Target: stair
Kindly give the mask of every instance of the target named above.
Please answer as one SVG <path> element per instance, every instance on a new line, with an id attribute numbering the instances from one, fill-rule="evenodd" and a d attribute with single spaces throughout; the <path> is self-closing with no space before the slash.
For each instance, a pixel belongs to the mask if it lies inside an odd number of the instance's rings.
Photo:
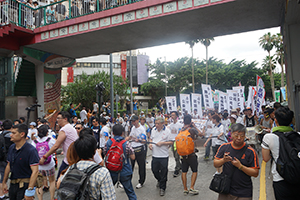
<path id="1" fill-rule="evenodd" d="M 35 69 L 35 65 L 32 63 L 23 59 L 20 67 L 16 82 L 14 88 L 14 96 L 36 96 L 36 88 Z"/>
<path id="2" fill-rule="evenodd" d="M 8 25 L 0 26 L 0 37 L 3 37 L 5 35 L 9 35 L 10 32 L 14 32 L 14 25 L 10 24 L 6 24 Z"/>

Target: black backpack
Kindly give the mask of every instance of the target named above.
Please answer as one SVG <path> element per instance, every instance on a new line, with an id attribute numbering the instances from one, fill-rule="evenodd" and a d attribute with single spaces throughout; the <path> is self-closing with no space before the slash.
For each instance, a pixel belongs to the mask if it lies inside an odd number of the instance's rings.
<path id="1" fill-rule="evenodd" d="M 65 176 L 61 183 L 57 193 L 58 200 L 85 200 L 90 199 L 89 194 L 87 190 L 87 186 L 89 183 L 89 179 L 90 175 L 94 173 L 97 170 L 103 166 L 101 166 L 97 164 L 95 164 L 83 170 L 79 170 L 77 167 L 77 164 L 72 165 L 74 166 L 70 166 L 70 168 L 68 172 Z M 101 195 L 100 198 L 101 200 Z"/>
<path id="2" fill-rule="evenodd" d="M 275 161 L 276 165 L 276 169 L 280 176 L 284 178 L 284 180 L 292 184 L 299 184 L 300 182 L 300 137 L 299 133 L 293 131 L 291 132 L 285 132 L 287 133 L 279 132 L 272 132 L 275 134 L 279 137 L 279 156 L 276 162 L 276 159 Z"/>
<path id="3" fill-rule="evenodd" d="M 11 132 L 9 131 L 4 130 L 0 135 L 0 161 L 6 161 L 8 149 L 11 144 L 11 142 L 6 142 L 5 139 L 6 141 L 5 136 L 7 134 Z"/>

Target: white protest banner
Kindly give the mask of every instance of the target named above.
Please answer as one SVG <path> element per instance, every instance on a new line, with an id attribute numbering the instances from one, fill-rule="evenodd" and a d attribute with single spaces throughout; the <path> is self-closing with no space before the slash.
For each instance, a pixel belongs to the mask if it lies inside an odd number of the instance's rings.
<path id="1" fill-rule="evenodd" d="M 169 113 L 173 111 L 177 111 L 177 107 L 176 96 L 167 96 L 169 97 L 165 97 L 166 101 L 167 108 L 168 112 Z"/>
<path id="2" fill-rule="evenodd" d="M 237 86 L 232 88 L 234 89 L 232 90 L 236 90 L 238 91 L 237 96 L 237 107 L 240 108 L 241 111 L 243 111 L 244 107 L 244 100 L 245 102 L 244 95 L 244 86 Z"/>
<path id="3" fill-rule="evenodd" d="M 180 102 L 182 114 L 186 113 L 184 112 L 186 111 L 190 114 L 191 114 L 190 99 L 190 95 L 188 94 L 180 94 Z"/>
<path id="4" fill-rule="evenodd" d="M 204 102 L 205 109 L 214 109 L 214 106 L 212 97 L 211 86 L 206 84 L 201 84 L 202 89 L 202 93 Z"/>
<path id="5" fill-rule="evenodd" d="M 197 113 L 201 118 L 202 116 L 202 101 L 201 94 L 192 93 L 191 95 L 192 101 L 192 112 L 193 114 L 196 109 Z"/>
<path id="6" fill-rule="evenodd" d="M 256 115 L 259 116 L 259 114 L 261 111 L 261 106 L 263 105 L 264 97 L 264 83 L 262 79 L 257 74 L 257 80 L 256 78 L 257 82 L 256 80 L 257 84 L 257 87 L 256 92 L 257 90 L 256 99 L 256 104 L 255 108 L 256 112 Z"/>
<path id="7" fill-rule="evenodd" d="M 215 91 L 218 91 L 219 95 L 219 112 L 222 112 L 226 109 L 228 109 L 228 94 L 224 92 L 217 90 Z"/>
<path id="8" fill-rule="evenodd" d="M 254 98 L 256 95 L 256 90 L 254 86 L 249 86 L 249 89 L 247 101 L 247 107 L 250 107 L 251 108 L 253 112 L 252 114 L 254 114 L 255 107 L 255 103 Z"/>
<path id="9" fill-rule="evenodd" d="M 232 109 L 236 109 L 237 107 L 237 101 L 236 103 L 237 99 L 237 90 L 226 90 L 228 95 L 228 109 L 229 113 Z"/>

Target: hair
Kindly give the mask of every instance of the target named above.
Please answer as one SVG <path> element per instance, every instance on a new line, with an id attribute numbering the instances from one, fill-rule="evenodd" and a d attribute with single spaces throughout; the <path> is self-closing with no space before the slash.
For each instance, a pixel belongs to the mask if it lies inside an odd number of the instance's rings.
<path id="1" fill-rule="evenodd" d="M 99 120 L 99 122 L 103 124 L 104 125 L 106 125 L 107 121 L 106 123 L 107 120 L 105 118 L 101 117 Z"/>
<path id="2" fill-rule="evenodd" d="M 228 113 L 223 113 L 223 115 L 222 115 L 225 120 L 228 116 Z"/>
<path id="3" fill-rule="evenodd" d="M 125 128 L 121 125 L 119 124 L 117 124 L 113 126 L 113 131 L 112 131 L 115 136 L 121 136 L 122 134 L 125 130 Z"/>
<path id="4" fill-rule="evenodd" d="M 18 125 L 14 125 L 13 127 L 15 130 L 16 128 L 19 133 L 24 132 L 25 133 L 24 138 L 26 138 L 28 133 L 28 126 L 25 124 L 16 124 Z"/>
<path id="5" fill-rule="evenodd" d="M 23 121 L 24 122 L 25 122 L 25 118 L 23 117 L 18 118 Z"/>
<path id="6" fill-rule="evenodd" d="M 262 105 L 261 107 L 262 109 L 267 107 L 265 106 L 267 105 Z"/>
<path id="7" fill-rule="evenodd" d="M 280 126 L 289 126 L 292 122 L 294 116 L 294 112 L 292 111 L 287 107 L 279 107 L 275 112 L 275 117 L 277 121 Z"/>
<path id="8" fill-rule="evenodd" d="M 159 123 L 164 123 L 165 121 L 162 117 L 158 117 L 154 120 L 157 121 L 161 122 Z"/>
<path id="9" fill-rule="evenodd" d="M 221 120 L 221 119 L 218 115 L 214 115 L 213 114 L 212 119 L 214 119 L 218 122 L 222 121 Z"/>
<path id="10" fill-rule="evenodd" d="M 74 147 L 80 159 L 88 159 L 93 158 L 93 157 L 95 153 L 96 148 L 97 150 L 97 142 L 94 136 L 93 136 L 89 134 L 81 134 L 78 139 L 74 142 Z"/>
<path id="11" fill-rule="evenodd" d="M 184 121 L 183 119 L 184 125 L 188 125 L 191 124 L 192 119 L 191 115 L 188 114 L 184 116 Z"/>
<path id="12" fill-rule="evenodd" d="M 169 114 L 175 113 L 178 118 L 179 115 L 177 111 L 171 111 L 171 113 Z"/>
<path id="13" fill-rule="evenodd" d="M 232 124 L 231 127 L 231 133 L 236 132 L 237 131 L 245 134 L 246 132 L 246 127 L 243 125 L 239 123 L 234 123 L 236 124 Z"/>
<path id="14" fill-rule="evenodd" d="M 90 135 L 94 136 L 93 130 L 90 128 L 84 128 L 79 132 L 79 136 L 84 135 Z"/>
<path id="15" fill-rule="evenodd" d="M 67 160 L 69 164 L 69 166 L 70 166 L 78 162 L 80 159 L 74 147 L 74 142 L 72 142 L 69 147 L 67 151 Z"/>
<path id="16" fill-rule="evenodd" d="M 2 125 L 4 130 L 8 130 L 12 128 L 13 124 L 11 120 L 9 119 L 8 119 L 4 121 Z"/>
<path id="17" fill-rule="evenodd" d="M 77 118 L 78 118 L 78 117 L 74 115 L 73 117 L 72 115 L 72 119 Z"/>
<path id="18" fill-rule="evenodd" d="M 146 120 L 146 118 L 145 117 L 141 117 L 140 120 Z"/>
<path id="19" fill-rule="evenodd" d="M 209 110 L 207 114 L 210 114 L 211 116 L 215 115 L 215 112 L 210 110 Z"/>
<path id="20" fill-rule="evenodd" d="M 16 122 L 21 123 L 20 120 L 17 119 L 13 121 L 13 123 Z"/>
<path id="21" fill-rule="evenodd" d="M 71 106 L 74 104 L 72 103 L 68 104 Z"/>
<path id="22" fill-rule="evenodd" d="M 47 120 L 43 119 L 41 119 L 40 122 L 44 124 L 45 123 L 47 123 Z"/>
<path id="23" fill-rule="evenodd" d="M 70 116 L 69 112 L 65 111 L 62 111 L 58 113 L 58 115 L 62 115 L 62 116 L 64 119 L 67 118 L 67 121 L 70 121 Z"/>
<path id="24" fill-rule="evenodd" d="M 95 115 L 97 113 L 94 111 L 93 110 L 92 115 Z"/>
<path id="25" fill-rule="evenodd" d="M 47 125 L 42 125 L 37 129 L 38 131 L 38 136 L 41 138 L 45 137 L 46 135 L 47 137 L 48 131 Z"/>
<path id="26" fill-rule="evenodd" d="M 273 106 L 275 110 L 276 108 L 276 110 L 279 109 L 281 107 L 282 107 L 280 103 L 279 102 L 275 102 Z"/>

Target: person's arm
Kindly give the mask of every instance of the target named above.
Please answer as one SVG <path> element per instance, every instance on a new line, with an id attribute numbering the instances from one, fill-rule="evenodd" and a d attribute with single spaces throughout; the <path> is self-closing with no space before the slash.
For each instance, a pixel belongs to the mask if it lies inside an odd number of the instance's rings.
<path id="1" fill-rule="evenodd" d="M 271 158 L 271 154 L 269 149 L 262 148 L 262 157 L 265 162 L 268 162 Z"/>
<path id="2" fill-rule="evenodd" d="M 78 109 L 81 104 L 80 102 L 74 109 L 74 110 Z"/>
<path id="3" fill-rule="evenodd" d="M 151 151 L 153 148 L 153 144 L 151 142 L 153 141 L 151 137 L 150 136 L 149 143 L 150 141 L 149 148 Z"/>
<path id="4" fill-rule="evenodd" d="M 156 146 L 160 146 L 159 147 L 163 145 L 171 145 L 175 142 L 171 141 L 161 141 L 157 143 L 156 142 Z"/>
<path id="5" fill-rule="evenodd" d="M 257 177 L 259 174 L 259 168 L 255 168 L 247 167 L 241 164 L 241 163 L 235 156 L 231 162 L 232 164 L 240 170 L 242 171 L 249 176 Z"/>
<path id="6" fill-rule="evenodd" d="M 42 164 L 45 162 L 45 158 L 43 157 L 47 157 L 46 158 L 50 156 L 52 154 L 59 148 L 66 138 L 66 135 L 64 131 L 60 131 L 58 135 L 58 137 L 55 143 L 51 149 L 41 158 L 39 163 Z"/>
<path id="7" fill-rule="evenodd" d="M 214 166 L 215 168 L 219 168 L 225 164 L 227 162 L 228 162 L 232 161 L 232 157 L 230 156 L 228 152 L 226 153 L 225 151 L 223 158 L 219 159 L 214 159 Z"/>
<path id="8" fill-rule="evenodd" d="M 206 147 L 208 142 L 211 140 L 212 134 L 210 134 L 210 135 L 206 141 L 203 146 Z"/>
<path id="9" fill-rule="evenodd" d="M 30 166 L 32 172 L 31 175 L 28 187 L 34 188 L 36 181 L 36 180 L 38 176 L 38 165 L 34 165 Z"/>
<path id="10" fill-rule="evenodd" d="M 8 162 L 6 166 L 3 179 L 2 184 L 2 189 L 4 194 L 8 193 L 8 191 L 7 182 L 10 171 L 10 163 Z"/>

